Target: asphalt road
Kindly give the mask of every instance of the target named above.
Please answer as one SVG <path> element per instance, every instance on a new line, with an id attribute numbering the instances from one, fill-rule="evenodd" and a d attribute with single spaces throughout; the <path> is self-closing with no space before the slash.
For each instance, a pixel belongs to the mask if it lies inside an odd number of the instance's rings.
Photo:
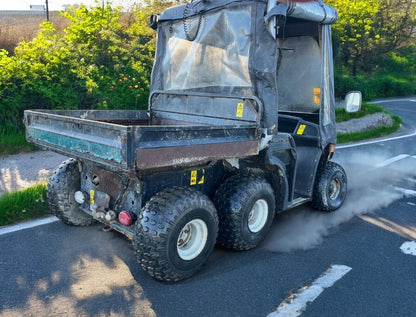
<path id="1" fill-rule="evenodd" d="M 235 252 L 217 247 L 203 269 L 192 278 L 176 284 L 166 284 L 155 281 L 140 269 L 136 262 L 131 243 L 120 234 L 102 231 L 102 226 L 97 225 L 90 228 L 70 227 L 57 222 L 0 235 L 0 316 L 245 316 L 283 316 L 286 308 L 289 316 L 297 316 L 296 309 L 304 310 L 301 316 L 414 316 L 416 309 L 416 256 L 411 253 L 416 236 L 416 136 L 411 136 L 416 126 L 416 99 L 401 101 L 391 101 L 382 105 L 405 118 L 405 127 L 394 139 L 360 144 L 340 146 L 334 159 L 345 165 L 349 178 L 349 192 L 347 200 L 341 209 L 331 214 L 315 212 L 305 205 L 278 216 L 266 241 L 253 251 Z M 334 271 L 333 264 L 347 268 L 345 274 L 331 284 L 321 280 L 322 274 Z M 305 297 L 304 303 L 294 308 L 293 304 Z M 285 300 L 288 305 L 281 305 L 278 314 L 276 310 Z M 305 296 L 316 291 L 317 296 Z"/>

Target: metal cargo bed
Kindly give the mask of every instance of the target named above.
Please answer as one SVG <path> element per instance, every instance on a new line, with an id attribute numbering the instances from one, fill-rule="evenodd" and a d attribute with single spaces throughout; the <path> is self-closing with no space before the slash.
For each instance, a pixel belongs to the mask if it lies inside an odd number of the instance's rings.
<path id="1" fill-rule="evenodd" d="M 71 157 L 90 160 L 115 170 L 129 171 L 136 170 L 153 170 L 168 167 L 190 166 L 228 158 L 241 158 L 258 154 L 261 136 L 258 127 L 255 123 L 232 125 L 152 125 L 147 111 L 137 110 L 26 110 L 24 116 L 27 140 L 39 146 Z"/>

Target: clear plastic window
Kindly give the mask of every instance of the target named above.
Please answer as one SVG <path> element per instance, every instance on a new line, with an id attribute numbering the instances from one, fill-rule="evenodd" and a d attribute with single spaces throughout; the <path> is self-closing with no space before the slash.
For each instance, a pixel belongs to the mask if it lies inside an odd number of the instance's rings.
<path id="1" fill-rule="evenodd" d="M 302 112 L 314 113 L 320 109 L 321 88 L 321 56 L 319 44 L 313 37 L 307 36 L 301 36 L 299 37 L 293 37 L 279 40 L 279 46 L 281 50 L 281 62 L 278 72 L 278 89 L 279 111 Z"/>
<path id="2" fill-rule="evenodd" d="M 251 6 L 244 6 L 215 12 L 206 15 L 189 18 L 184 21 L 172 21 L 169 26 L 164 28 L 167 45 L 162 60 L 163 90 L 181 90 L 206 87 L 252 87 L 249 72 L 250 32 Z"/>

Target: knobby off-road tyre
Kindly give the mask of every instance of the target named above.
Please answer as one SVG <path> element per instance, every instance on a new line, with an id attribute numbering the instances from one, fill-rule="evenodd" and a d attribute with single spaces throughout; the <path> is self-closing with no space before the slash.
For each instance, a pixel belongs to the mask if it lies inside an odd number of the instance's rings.
<path id="1" fill-rule="evenodd" d="M 313 208 L 323 211 L 330 212 L 339 208 L 343 203 L 346 197 L 347 189 L 347 177 L 343 168 L 339 164 L 329 161 L 328 162 L 321 164 L 318 168 L 317 174 L 315 182 L 312 200 L 310 203 Z"/>
<path id="2" fill-rule="evenodd" d="M 87 226 L 93 223 L 94 219 L 89 215 L 78 209 L 78 204 L 75 200 L 74 195 L 75 192 L 80 189 L 80 175 L 77 161 L 73 159 L 68 159 L 55 169 L 47 184 L 47 197 L 51 212 L 65 224 L 77 226 Z"/>
<path id="3" fill-rule="evenodd" d="M 224 246 L 236 250 L 248 250 L 257 246 L 265 237 L 273 221 L 275 213 L 275 197 L 274 192 L 270 184 L 262 177 L 250 174 L 239 174 L 229 178 L 219 189 L 216 194 L 214 202 L 218 211 L 219 219 L 219 227 L 218 242 Z"/>
<path id="4" fill-rule="evenodd" d="M 173 282 L 188 278 L 201 268 L 212 252 L 216 243 L 218 231 L 218 219 L 217 212 L 212 202 L 203 194 L 191 189 L 179 187 L 173 187 L 162 191 L 153 197 L 149 201 L 141 211 L 136 222 L 135 232 L 133 242 L 137 259 L 141 267 L 154 278 L 162 281 Z"/>

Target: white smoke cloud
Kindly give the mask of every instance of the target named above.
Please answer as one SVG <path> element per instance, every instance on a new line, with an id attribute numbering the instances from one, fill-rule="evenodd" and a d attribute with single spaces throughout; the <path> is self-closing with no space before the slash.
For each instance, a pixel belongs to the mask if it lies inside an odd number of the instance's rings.
<path id="1" fill-rule="evenodd" d="M 416 174 L 416 158 L 403 156 L 401 160 L 394 162 L 388 161 L 389 157 L 382 155 L 366 155 L 361 153 L 343 157 L 341 163 L 347 172 L 348 180 L 348 192 L 346 200 L 341 208 L 334 212 L 330 213 L 316 211 L 306 205 L 285 212 L 277 216 L 277 220 L 273 225 L 270 233 L 262 245 L 266 250 L 277 252 L 289 252 L 293 250 L 304 250 L 316 247 L 341 224 L 350 220 L 357 215 L 371 213 L 386 207 L 395 201 L 405 196 L 415 196 L 416 191 L 411 190 L 402 190 L 398 184 L 408 181 L 409 185 L 414 187 Z"/>

